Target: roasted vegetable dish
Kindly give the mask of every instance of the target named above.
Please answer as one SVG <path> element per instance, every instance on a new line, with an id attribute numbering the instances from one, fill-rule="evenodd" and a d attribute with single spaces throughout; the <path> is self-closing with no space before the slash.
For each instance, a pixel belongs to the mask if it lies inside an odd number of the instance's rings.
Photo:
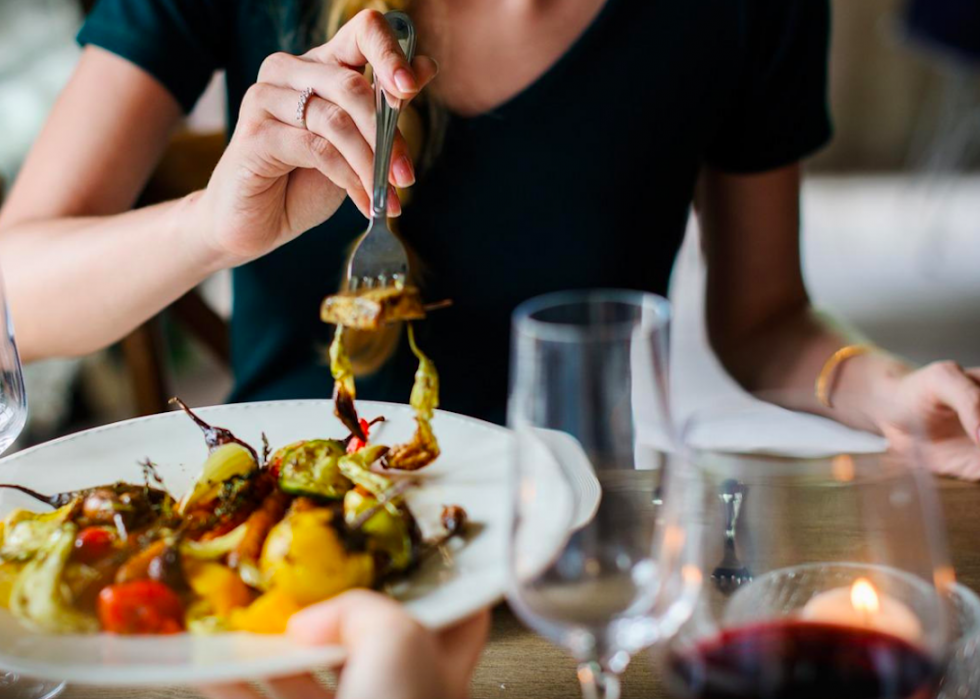
<path id="1" fill-rule="evenodd" d="M 409 448 L 406 456 L 370 441 L 371 421 L 358 420 L 356 432 L 343 439 L 315 439 L 290 444 L 270 453 L 267 443 L 260 452 L 225 429 L 209 425 L 180 403 L 204 433 L 208 454 L 199 475 L 180 500 L 169 494 L 151 462 L 144 462 L 144 484 L 121 483 L 46 496 L 16 485 L 0 485 L 26 494 L 54 509 L 44 513 L 17 510 L 0 522 L 0 604 L 31 629 L 52 633 L 168 634 L 182 632 L 210 633 L 219 631 L 284 632 L 289 617 L 299 609 L 355 587 L 382 587 L 387 581 L 410 572 L 430 552 L 463 529 L 466 515 L 456 506 L 445 507 L 440 528 L 426 540 L 403 495 L 418 483 L 407 477 L 384 472 L 383 464 L 413 469 L 420 453 Z M 416 408 L 430 419 L 434 396 L 428 385 Z"/>

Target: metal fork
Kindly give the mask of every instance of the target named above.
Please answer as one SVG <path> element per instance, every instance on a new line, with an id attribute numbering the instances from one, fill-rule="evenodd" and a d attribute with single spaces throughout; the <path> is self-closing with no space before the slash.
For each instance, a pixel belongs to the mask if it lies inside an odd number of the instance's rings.
<path id="1" fill-rule="evenodd" d="M 743 484 L 733 479 L 729 479 L 722 483 L 719 493 L 719 497 L 725 509 L 724 551 L 722 560 L 714 570 L 711 576 L 717 588 L 723 593 L 727 594 L 735 591 L 742 585 L 751 581 L 753 576 L 749 568 L 742 563 L 738 557 L 736 549 L 736 529 L 743 500 L 747 489 Z"/>
<path id="2" fill-rule="evenodd" d="M 389 229 L 387 219 L 388 176 L 398 119 L 402 103 L 384 91 L 379 80 L 375 77 L 377 133 L 374 161 L 372 209 L 369 228 L 358 244 L 351 258 L 347 272 L 348 290 L 392 285 L 399 286 L 404 285 L 408 272 L 408 257 L 402 244 Z M 413 60 L 416 44 L 416 31 L 410 18 L 404 12 L 389 12 L 384 14 L 409 62 Z"/>

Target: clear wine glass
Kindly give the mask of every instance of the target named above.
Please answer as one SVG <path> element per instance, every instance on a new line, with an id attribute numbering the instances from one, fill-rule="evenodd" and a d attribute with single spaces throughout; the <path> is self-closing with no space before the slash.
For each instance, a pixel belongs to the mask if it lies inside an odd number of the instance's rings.
<path id="1" fill-rule="evenodd" d="M 682 566 L 686 555 L 697 550 L 694 534 L 679 531 L 676 511 L 654 504 L 661 479 L 660 455 L 672 444 L 666 390 L 669 305 L 664 299 L 650 294 L 620 291 L 589 291 L 551 294 L 521 305 L 514 316 L 512 371 L 508 418 L 515 435 L 513 520 L 509 556 L 509 604 L 529 627 L 573 653 L 585 697 L 615 699 L 619 694 L 619 676 L 635 653 L 657 641 L 682 623 L 692 607 L 699 581 L 698 568 Z"/>
<path id="2" fill-rule="evenodd" d="M 964 585 L 956 582 L 950 590 L 949 604 L 952 632 L 952 645 L 946 670 L 941 683 L 937 699 L 980 699 L 980 597 Z"/>
<path id="3" fill-rule="evenodd" d="M 768 394 L 759 402 L 717 403 L 691 417 L 681 430 L 681 456 L 674 487 L 685 495 L 680 527 L 702 531 L 699 560 L 705 583 L 691 620 L 664 646 L 663 667 L 668 694 L 677 699 L 923 699 L 934 696 L 950 649 L 951 631 L 948 603 L 955 579 L 947 554 L 941 507 L 929 472 L 917 466 L 915 454 L 891 451 L 881 439 L 849 430 L 822 418 L 777 408 L 771 404 L 801 405 L 800 395 Z"/>
<path id="4" fill-rule="evenodd" d="M 21 365 L 14 337 L 13 327 L 6 303 L 2 281 L 0 277 L 0 454 L 6 451 L 19 435 L 26 423 L 28 407 Z M 0 670 L 0 697 L 7 699 L 51 699 L 62 692 L 64 684 L 35 680 Z"/>

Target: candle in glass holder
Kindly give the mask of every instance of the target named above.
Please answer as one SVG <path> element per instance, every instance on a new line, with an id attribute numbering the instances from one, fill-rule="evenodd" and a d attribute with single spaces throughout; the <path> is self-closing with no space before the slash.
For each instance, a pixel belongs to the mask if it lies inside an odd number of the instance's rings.
<path id="1" fill-rule="evenodd" d="M 906 604 L 885 594 L 879 594 L 871 582 L 864 578 L 859 578 L 852 586 L 834 589 L 815 595 L 802 609 L 800 617 L 808 621 L 829 623 L 872 630 L 893 635 L 914 644 L 920 642 L 922 637 L 922 626 L 915 614 Z"/>

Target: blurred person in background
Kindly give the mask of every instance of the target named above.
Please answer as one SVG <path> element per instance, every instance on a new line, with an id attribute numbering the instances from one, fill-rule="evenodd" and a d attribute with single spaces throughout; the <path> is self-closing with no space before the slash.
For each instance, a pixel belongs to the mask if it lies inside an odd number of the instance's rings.
<path id="1" fill-rule="evenodd" d="M 332 383 L 321 354 L 333 331 L 318 321 L 319 300 L 338 288 L 348 249 L 366 227 L 374 140 L 374 93 L 362 70 L 369 63 L 386 91 L 414 103 L 403 119 L 390 173 L 391 203 L 425 297 L 455 301 L 420 327 L 422 342 L 442 373 L 444 408 L 502 422 L 507 389 L 510 313 L 520 301 L 545 292 L 571 288 L 624 287 L 663 293 L 694 201 L 708 264 L 707 317 L 710 342 L 727 370 L 749 390 L 802 389 L 814 398 L 787 407 L 818 413 L 899 441 L 925 433 L 928 462 L 938 471 L 980 480 L 980 372 L 943 361 L 918 369 L 878 349 L 857 344 L 812 310 L 799 268 L 800 161 L 828 142 L 831 130 L 826 104 L 829 9 L 826 0 L 702 0 L 680 3 L 424 0 L 390 3 L 411 12 L 420 31 L 419 56 L 408 65 L 375 4 L 358 0 L 101 0 L 78 35 L 84 54 L 0 215 L 0 255 L 5 261 L 13 314 L 25 359 L 82 354 L 112 343 L 219 269 L 233 268 L 233 400 L 328 396 Z M 230 142 L 206 189 L 174 202 L 130 211 L 175 128 L 219 67 L 227 72 Z M 402 402 L 408 398 L 415 361 L 393 331 L 353 341 L 361 397 Z M 309 87 L 315 94 L 296 119 L 301 92 Z M 830 379 L 826 396 L 812 389 L 819 376 Z"/>

